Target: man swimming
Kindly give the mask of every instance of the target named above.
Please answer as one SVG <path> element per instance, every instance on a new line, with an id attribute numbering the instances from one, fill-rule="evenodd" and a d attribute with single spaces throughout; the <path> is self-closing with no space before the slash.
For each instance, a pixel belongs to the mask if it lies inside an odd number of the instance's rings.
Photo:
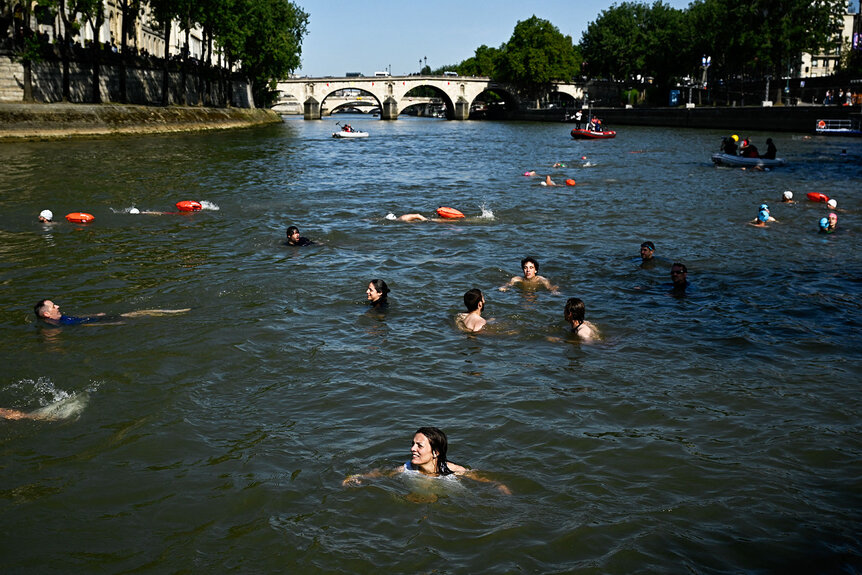
<path id="1" fill-rule="evenodd" d="M 290 246 L 304 247 L 305 246 L 312 245 L 314 242 L 305 237 L 301 237 L 298 228 L 295 226 L 291 226 L 287 228 L 286 233 L 287 239 L 286 244 Z"/>
<path id="2" fill-rule="evenodd" d="M 551 284 L 549 280 L 542 276 L 538 275 L 539 265 L 537 261 L 531 257 L 527 257 L 520 261 L 523 272 L 523 276 L 515 276 L 505 285 L 499 288 L 500 291 L 507 291 L 509 287 L 519 283 L 526 287 L 534 287 L 539 286 L 544 287 L 553 293 L 557 293 L 558 287 Z"/>
<path id="3" fill-rule="evenodd" d="M 689 284 L 687 280 L 687 268 L 684 264 L 678 263 L 673 263 L 670 273 L 672 284 L 671 288 L 673 294 L 684 294 Z"/>
<path id="4" fill-rule="evenodd" d="M 578 298 L 570 298 L 566 303 L 564 310 L 564 314 L 565 320 L 571 324 L 573 333 L 577 335 L 583 342 L 591 342 L 600 337 L 597 329 L 592 323 L 585 320 L 585 306 L 583 301 Z"/>
<path id="5" fill-rule="evenodd" d="M 468 313 L 461 313 L 456 316 L 456 322 L 463 331 L 473 332 L 477 332 L 483 329 L 487 322 L 480 316 L 485 306 L 484 296 L 480 290 L 475 288 L 468 291 L 464 294 L 464 303 Z"/>
<path id="6" fill-rule="evenodd" d="M 60 311 L 60 306 L 55 303 L 52 300 L 44 299 L 37 302 L 34 307 L 34 312 L 37 318 L 48 324 L 56 326 L 85 324 L 106 321 L 115 321 L 121 318 L 127 318 L 143 316 L 151 316 L 190 312 L 190 308 L 172 310 L 164 309 L 141 310 L 120 314 L 117 316 L 108 316 L 104 313 L 100 313 L 92 315 L 76 317 L 63 315 Z"/>

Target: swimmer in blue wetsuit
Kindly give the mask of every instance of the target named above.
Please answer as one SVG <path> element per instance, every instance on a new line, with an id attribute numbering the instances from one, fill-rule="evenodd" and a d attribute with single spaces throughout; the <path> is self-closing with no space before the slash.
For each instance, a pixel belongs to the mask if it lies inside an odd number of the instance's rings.
<path id="1" fill-rule="evenodd" d="M 501 492 L 508 495 L 512 493 L 504 484 L 482 477 L 476 472 L 451 462 L 447 460 L 448 441 L 445 433 L 437 427 L 420 427 L 414 435 L 411 445 L 411 458 L 401 466 L 388 472 L 383 472 L 376 470 L 369 473 L 348 476 L 342 483 L 346 486 L 356 486 L 361 485 L 363 479 L 378 477 L 409 471 L 417 472 L 430 477 L 462 476 L 482 482 L 494 483 Z"/>
<path id="2" fill-rule="evenodd" d="M 108 316 L 103 313 L 80 317 L 68 316 L 61 314 L 59 305 L 48 299 L 43 299 L 36 303 L 34 307 L 34 312 L 37 318 L 51 325 L 57 326 L 86 324 L 105 321 L 116 321 L 122 318 L 145 316 L 165 315 L 190 311 L 190 308 L 172 310 L 164 309 L 142 310 L 120 314 L 117 316 Z"/>

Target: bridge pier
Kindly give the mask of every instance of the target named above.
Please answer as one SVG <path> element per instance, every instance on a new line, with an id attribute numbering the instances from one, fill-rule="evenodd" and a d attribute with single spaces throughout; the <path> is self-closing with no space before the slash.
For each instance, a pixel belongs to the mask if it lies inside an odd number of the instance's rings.
<path id="1" fill-rule="evenodd" d="M 316 100 L 311 97 L 304 102 L 303 106 L 304 120 L 317 120 L 321 119 L 321 108 L 320 103 Z"/>
<path id="2" fill-rule="evenodd" d="M 381 120 L 396 120 L 398 116 L 398 104 L 396 100 L 390 96 L 386 98 L 383 102 L 381 106 Z"/>
<path id="3" fill-rule="evenodd" d="M 454 104 L 454 113 L 453 120 L 465 120 L 469 119 L 470 111 L 470 103 L 464 97 L 459 97 L 457 101 Z"/>

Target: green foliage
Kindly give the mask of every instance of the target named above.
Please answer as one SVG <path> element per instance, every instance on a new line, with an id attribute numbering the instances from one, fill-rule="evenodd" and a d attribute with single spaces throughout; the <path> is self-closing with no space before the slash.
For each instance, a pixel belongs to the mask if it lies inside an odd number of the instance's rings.
<path id="1" fill-rule="evenodd" d="M 497 77 L 496 62 L 501 53 L 501 49 L 493 48 L 482 45 L 475 50 L 474 55 L 461 63 L 453 69 L 463 76 L 480 76 Z"/>
<path id="2" fill-rule="evenodd" d="M 564 35 L 548 21 L 533 16 L 527 20 L 518 22 L 510 39 L 501 49 L 499 54 L 494 58 L 496 77 L 501 80 L 506 81 L 530 93 L 538 93 L 546 89 L 554 81 L 571 81 L 580 70 L 580 55 L 572 43 L 571 37 Z"/>

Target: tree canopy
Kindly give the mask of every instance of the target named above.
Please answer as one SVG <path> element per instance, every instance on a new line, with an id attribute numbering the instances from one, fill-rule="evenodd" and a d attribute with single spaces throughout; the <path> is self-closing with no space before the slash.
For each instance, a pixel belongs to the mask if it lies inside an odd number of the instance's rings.
<path id="1" fill-rule="evenodd" d="M 496 59 L 496 77 L 530 92 L 536 92 L 546 88 L 554 81 L 571 81 L 580 70 L 580 56 L 570 36 L 565 36 L 551 22 L 533 16 L 527 20 L 518 22 L 509 41 L 502 46 Z"/>

